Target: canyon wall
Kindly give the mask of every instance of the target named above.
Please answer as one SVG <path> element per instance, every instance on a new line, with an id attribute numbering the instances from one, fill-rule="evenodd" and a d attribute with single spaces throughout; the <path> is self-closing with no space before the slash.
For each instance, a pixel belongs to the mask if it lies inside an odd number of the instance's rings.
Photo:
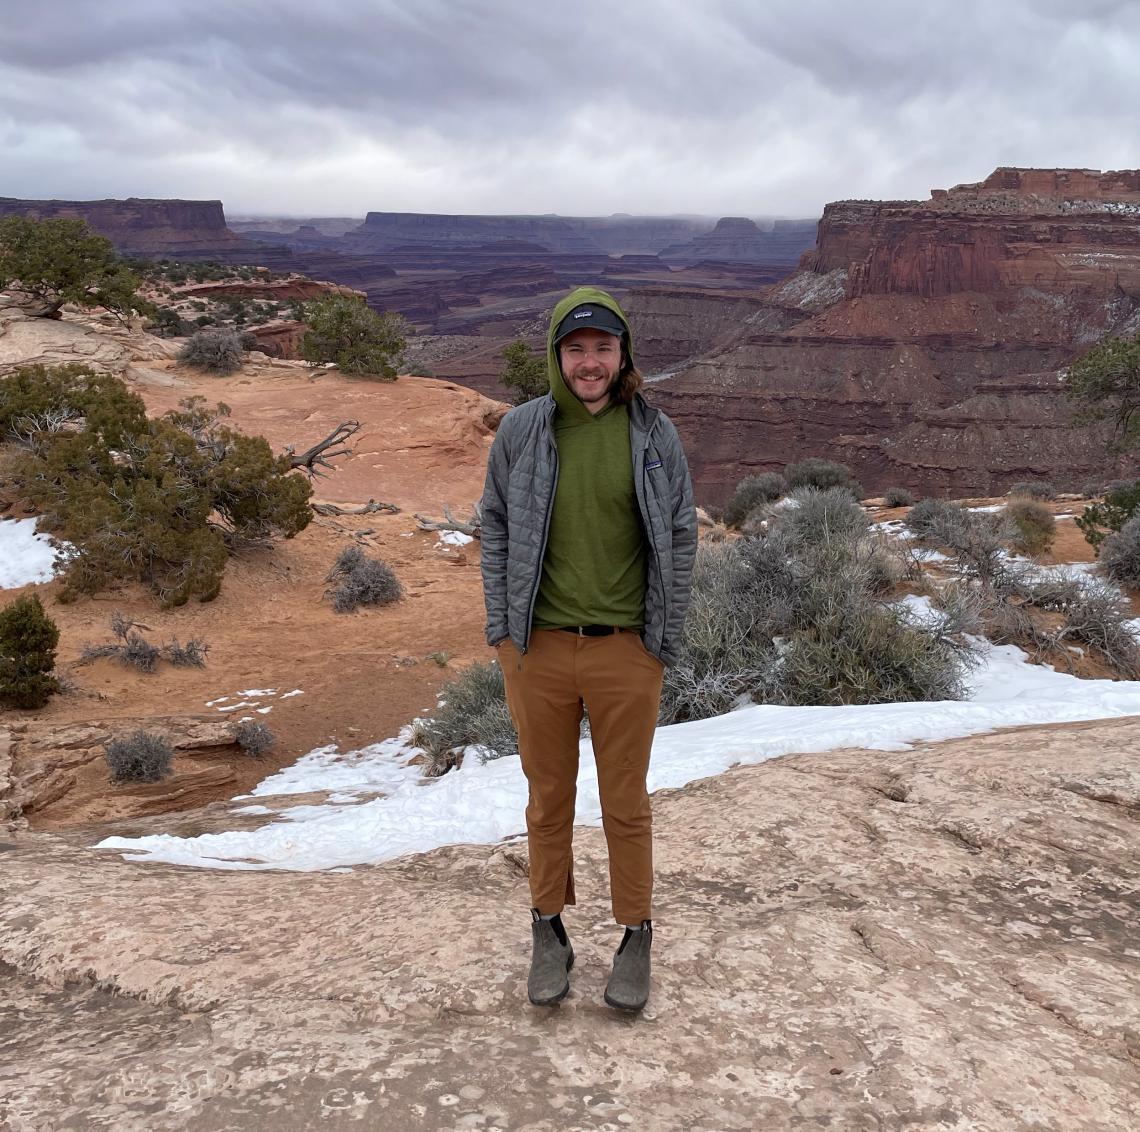
<path id="1" fill-rule="evenodd" d="M 234 248 L 246 243 L 227 228 L 221 201 L 166 200 L 130 198 L 124 200 L 68 201 L 58 200 L 42 201 L 0 197 L 0 217 L 16 214 L 41 219 L 66 217 L 85 220 L 95 231 L 109 238 L 121 253 L 140 255 L 190 255 Z"/>
<path id="2" fill-rule="evenodd" d="M 1059 371 L 1102 337 L 1140 332 L 1140 171 L 1038 170 L 1001 169 L 982 182 L 933 193 L 930 202 L 840 202 L 826 206 L 816 244 L 790 278 L 764 291 L 732 333 L 719 326 L 709 347 L 685 361 L 668 357 L 671 343 L 701 338 L 684 324 L 702 322 L 705 313 L 655 288 L 630 298 L 651 333 L 640 338 L 647 353 L 675 372 L 652 385 L 652 397 L 676 420 L 687 444 L 700 499 L 722 503 L 742 476 L 816 454 L 849 462 L 871 491 L 896 483 L 921 492 L 990 493 L 1039 475 L 1071 488 L 1129 470 L 1129 462 L 1106 457 L 1103 434 L 1072 425 Z"/>

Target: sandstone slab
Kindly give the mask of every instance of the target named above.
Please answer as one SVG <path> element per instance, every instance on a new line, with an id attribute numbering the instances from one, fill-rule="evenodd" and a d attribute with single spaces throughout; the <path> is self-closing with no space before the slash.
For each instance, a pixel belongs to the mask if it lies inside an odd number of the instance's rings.
<path id="1" fill-rule="evenodd" d="M 617 931 L 607 910 L 603 832 L 577 831 L 579 905 L 565 916 L 579 956 L 567 1001 L 550 1011 L 525 1004 L 528 939 L 525 846 L 454 847 L 344 874 L 210 873 L 131 863 L 85 848 L 82 840 L 19 831 L 2 847 L 0 1116 L 15 1132 L 48 1126 L 182 1129 L 347 1127 L 527 1129 L 972 1129 L 1089 1132 L 1130 1127 L 1140 1102 L 1140 958 L 1136 950 L 1140 865 L 1140 720 L 1009 731 L 902 753 L 849 752 L 778 759 L 657 796 L 657 889 L 654 994 L 643 1016 L 618 1016 L 600 1002 Z"/>

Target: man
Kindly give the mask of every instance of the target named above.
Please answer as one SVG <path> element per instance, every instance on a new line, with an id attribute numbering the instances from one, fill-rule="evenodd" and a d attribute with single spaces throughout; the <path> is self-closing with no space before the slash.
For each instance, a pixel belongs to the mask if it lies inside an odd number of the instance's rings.
<path id="1" fill-rule="evenodd" d="M 527 995 L 535 1005 L 552 1005 L 567 995 L 574 956 L 560 913 L 575 900 L 571 850 L 581 721 L 588 711 L 608 852 L 613 913 L 625 930 L 604 997 L 617 1009 L 640 1010 L 648 999 L 650 976 L 652 861 L 651 811 L 646 779 L 664 669 L 677 658 L 698 539 L 687 463 L 673 423 L 642 398 L 628 323 L 619 305 L 604 291 L 580 287 L 556 305 L 551 316 L 547 355 L 550 392 L 507 413 L 491 449 L 483 501 L 482 556 L 488 643 L 497 648 L 530 794 L 526 814 L 529 844 L 533 950 Z"/>

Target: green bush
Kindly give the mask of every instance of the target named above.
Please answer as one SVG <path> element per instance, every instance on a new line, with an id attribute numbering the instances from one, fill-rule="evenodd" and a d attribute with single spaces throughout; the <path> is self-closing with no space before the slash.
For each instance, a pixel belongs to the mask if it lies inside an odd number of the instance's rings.
<path id="1" fill-rule="evenodd" d="M 1045 552 L 1052 546 L 1056 535 L 1056 522 L 1053 515 L 1042 503 L 1028 497 L 1015 497 L 1004 507 L 1004 515 L 1014 526 L 1013 546 L 1022 553 L 1034 556 Z"/>
<path id="2" fill-rule="evenodd" d="M 338 583 L 328 592 L 336 612 L 352 612 L 362 605 L 385 605 L 400 600 L 404 595 L 404 589 L 390 566 L 380 560 L 367 558 L 359 546 L 354 545 L 344 549 L 338 557 L 325 581 Z"/>
<path id="3" fill-rule="evenodd" d="M 857 499 L 863 497 L 863 489 L 847 465 L 815 457 L 810 457 L 785 467 L 784 475 L 790 488 L 813 487 L 824 489 L 835 487 L 846 489 Z"/>
<path id="4" fill-rule="evenodd" d="M 38 597 L 34 594 L 16 599 L 0 611 L 0 704 L 8 708 L 37 709 L 46 705 L 51 695 L 60 689 L 53 674 L 59 630 L 46 614 Z"/>
<path id="5" fill-rule="evenodd" d="M 160 337 L 180 337 L 190 333 L 190 326 L 181 318 L 176 310 L 168 307 L 157 308 L 154 313 L 147 328 L 153 334 Z"/>
<path id="6" fill-rule="evenodd" d="M 519 405 L 546 393 L 549 387 L 545 357 L 534 350 L 522 339 L 515 339 L 503 349 L 502 356 L 506 364 L 500 374 L 500 382 L 509 389 L 514 390 L 514 404 Z"/>
<path id="7" fill-rule="evenodd" d="M 302 340 L 300 351 L 305 360 L 318 363 L 334 362 L 345 374 L 365 374 L 385 380 L 394 380 L 406 349 L 407 323 L 400 315 L 390 312 L 378 313 L 369 308 L 363 300 L 347 295 L 335 294 L 321 297 L 305 305 L 305 319 L 309 328 Z"/>
<path id="8" fill-rule="evenodd" d="M 1140 335 L 1133 339 L 1108 338 L 1094 345 L 1083 357 L 1072 363 L 1065 377 L 1065 394 L 1077 409 L 1075 420 L 1079 423 L 1107 421 L 1112 425 L 1112 438 L 1109 444 L 1109 450 L 1126 451 L 1140 443 L 1140 371 Z"/>
<path id="9" fill-rule="evenodd" d="M 1007 495 L 1012 498 L 1019 497 L 1047 501 L 1055 499 L 1057 491 L 1054 485 L 1047 481 L 1027 481 L 1014 484 L 1008 490 Z"/>
<path id="10" fill-rule="evenodd" d="M 203 372 L 224 376 L 237 372 L 241 368 L 244 356 L 242 335 L 234 330 L 200 330 L 191 336 L 178 354 L 179 361 Z"/>
<path id="11" fill-rule="evenodd" d="M 75 363 L 54 367 L 38 364 L 19 367 L 0 379 L 0 439 L 19 439 L 35 448 L 49 434 L 78 423 L 91 430 L 111 449 L 122 449 L 127 437 L 145 426 L 145 407 L 141 399 L 129 391 L 120 379 Z"/>
<path id="12" fill-rule="evenodd" d="M 914 505 L 915 499 L 914 494 L 904 487 L 894 486 L 886 489 L 883 494 L 884 505 L 889 508 L 893 508 Z"/>
<path id="13" fill-rule="evenodd" d="M 787 482 L 781 474 L 769 472 L 747 477 L 740 481 L 724 510 L 723 521 L 728 526 L 738 527 L 757 508 L 765 503 L 779 499 L 787 491 Z"/>
<path id="14" fill-rule="evenodd" d="M 93 232 L 84 220 L 69 218 L 34 219 L 17 215 L 11 215 L 0 221 L 0 289 L 24 294 L 40 305 L 39 317 L 56 317 L 64 304 L 69 302 L 88 307 L 101 306 L 122 319 L 134 311 L 149 312 L 150 304 L 136 295 L 140 280 L 116 254 L 110 240 Z"/>
<path id="15" fill-rule="evenodd" d="M 1120 530 L 1108 536 L 1104 541 L 1100 550 L 1099 559 L 1106 572 L 1114 581 L 1132 588 L 1140 589 L 1140 514 L 1137 514 L 1124 523 Z"/>
<path id="16" fill-rule="evenodd" d="M 1140 480 L 1130 481 L 1116 481 L 1106 486 L 1104 496 L 1100 502 L 1089 505 L 1075 521 L 1088 543 L 1098 549 L 1110 532 L 1120 531 L 1140 506 Z"/>
<path id="17" fill-rule="evenodd" d="M 105 747 L 105 758 L 108 765 L 112 782 L 158 782 L 172 773 L 173 750 L 168 742 L 162 736 L 139 729 L 129 735 L 112 740 Z"/>
<path id="18" fill-rule="evenodd" d="M 506 702 L 502 670 L 496 661 L 486 664 L 476 663 L 463 670 L 457 679 L 444 685 L 436 713 L 430 720 L 422 721 L 417 728 L 417 740 L 429 756 L 427 772 L 432 775 L 442 774 L 456 764 L 465 748 L 474 746 L 481 761 L 518 754 L 517 736 Z"/>
<path id="19" fill-rule="evenodd" d="M 296 535 L 310 520 L 310 483 L 293 471 L 289 456 L 275 457 L 264 438 L 244 436 L 220 423 L 229 412 L 223 404 L 209 412 L 202 398 L 191 398 L 160 418 L 147 420 L 143 403 L 116 378 L 80 381 L 88 398 L 77 430 L 57 433 L 37 432 L 34 444 L 13 461 L 12 476 L 26 497 L 44 512 L 42 526 L 73 547 L 66 561 L 60 601 L 99 591 L 126 579 L 145 582 L 166 605 L 180 605 L 193 596 L 208 601 L 219 592 L 227 553 L 249 542 Z M 67 389 L 48 371 L 47 389 Z"/>

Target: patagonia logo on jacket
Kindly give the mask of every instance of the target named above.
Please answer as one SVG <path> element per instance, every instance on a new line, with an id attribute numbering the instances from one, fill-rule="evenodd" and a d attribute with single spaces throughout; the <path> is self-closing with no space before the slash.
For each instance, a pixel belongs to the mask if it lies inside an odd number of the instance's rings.
<path id="1" fill-rule="evenodd" d="M 662 460 L 647 461 L 644 468 L 647 470 L 653 470 L 662 467 Z"/>

